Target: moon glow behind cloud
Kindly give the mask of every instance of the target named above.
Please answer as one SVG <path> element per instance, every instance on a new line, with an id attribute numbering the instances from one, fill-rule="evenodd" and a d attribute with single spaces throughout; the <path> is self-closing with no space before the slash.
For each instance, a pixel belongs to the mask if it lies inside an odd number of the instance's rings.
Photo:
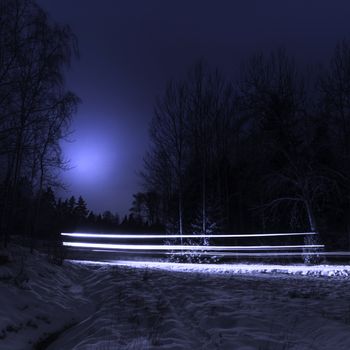
<path id="1" fill-rule="evenodd" d="M 120 162 L 122 150 L 118 144 L 118 138 L 115 134 L 114 130 L 104 126 L 101 121 L 101 125 L 90 125 L 75 132 L 72 136 L 72 142 L 65 142 L 63 146 L 65 154 L 69 161 L 70 170 L 64 173 L 65 179 L 69 186 L 79 190 L 79 194 L 83 194 L 87 193 L 87 189 L 92 190 L 96 187 L 100 190 L 104 191 L 104 184 L 118 183 L 118 168 L 120 168 Z"/>

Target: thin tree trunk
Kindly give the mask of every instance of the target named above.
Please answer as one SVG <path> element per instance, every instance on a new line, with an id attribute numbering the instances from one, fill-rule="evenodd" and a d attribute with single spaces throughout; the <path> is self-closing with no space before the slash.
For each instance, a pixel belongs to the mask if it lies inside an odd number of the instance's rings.
<path id="1" fill-rule="evenodd" d="M 305 205 L 306 207 L 307 213 L 309 224 L 309 225 L 311 232 L 317 232 L 317 228 L 315 218 L 312 210 L 311 207 L 310 203 L 307 201 L 305 201 Z"/>
<path id="2" fill-rule="evenodd" d="M 206 175 L 205 177 L 206 169 L 205 161 L 203 161 L 202 172 L 202 230 L 203 234 L 206 234 Z"/>
<path id="3" fill-rule="evenodd" d="M 309 225 L 311 232 L 317 232 L 316 220 L 315 219 L 314 214 L 311 207 L 311 204 L 306 199 L 305 204 L 305 205 L 308 217 Z M 319 242 L 318 237 L 318 235 L 306 235 L 304 241 L 306 245 L 314 245 L 318 243 Z M 305 256 L 304 254 L 304 262 L 308 264 L 313 263 L 319 263 L 320 259 L 319 255 L 311 255 L 306 254 Z M 315 252 L 313 251 L 309 251 L 311 250 L 307 249 L 303 251 L 306 253 L 311 252 Z"/>
<path id="4" fill-rule="evenodd" d="M 183 214 L 182 191 L 181 185 L 180 184 L 179 197 L 178 205 L 179 215 L 179 234 L 182 236 L 183 234 Z M 183 241 L 182 237 L 180 239 L 181 245 L 183 244 Z"/>

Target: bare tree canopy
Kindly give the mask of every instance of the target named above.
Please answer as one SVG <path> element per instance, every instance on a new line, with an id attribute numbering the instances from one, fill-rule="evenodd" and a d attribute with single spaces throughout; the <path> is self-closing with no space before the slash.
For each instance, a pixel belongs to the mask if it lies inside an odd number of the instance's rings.
<path id="1" fill-rule="evenodd" d="M 51 21 L 48 16 L 34 1 L 28 0 L 9 1 L 5 0 L 0 2 L 0 143 L 1 181 L 3 185 L 2 190 L 0 228 L 5 241 L 11 231 L 23 190 L 23 183 L 26 183 L 35 195 L 35 212 L 30 215 L 28 226 L 35 226 L 36 213 L 40 206 L 40 199 L 43 186 L 57 185 L 58 181 L 54 170 L 65 166 L 65 161 L 61 151 L 60 141 L 68 134 L 72 116 L 79 100 L 75 94 L 65 89 L 64 82 L 64 69 L 69 65 L 73 55 L 77 55 L 77 41 L 69 27 L 59 25 Z"/>

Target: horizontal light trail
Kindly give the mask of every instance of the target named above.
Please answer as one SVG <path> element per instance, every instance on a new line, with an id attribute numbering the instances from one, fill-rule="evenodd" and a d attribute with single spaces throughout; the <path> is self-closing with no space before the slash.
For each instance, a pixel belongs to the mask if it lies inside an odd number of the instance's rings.
<path id="1" fill-rule="evenodd" d="M 210 256 L 231 257 L 276 257 L 297 256 L 299 257 L 308 255 L 327 256 L 350 257 L 350 252 L 305 252 L 302 251 L 298 252 L 272 252 L 252 253 L 238 252 L 240 253 L 230 252 L 201 252 L 201 256 Z M 155 251 L 151 252 L 142 252 L 143 254 L 164 255 L 184 255 L 187 253 L 181 252 L 160 252 Z M 97 252 L 116 253 L 116 250 L 100 249 L 92 249 L 93 252 Z M 121 253 L 125 254 L 132 253 L 131 251 L 117 251 L 117 253 Z"/>
<path id="2" fill-rule="evenodd" d="M 159 234 L 161 235 L 153 234 L 106 234 L 84 233 L 61 233 L 62 236 L 76 237 L 95 238 L 125 239 L 152 239 L 161 238 L 165 239 L 186 238 L 232 238 L 255 237 L 267 237 L 290 236 L 295 236 L 314 235 L 318 233 L 314 232 L 305 232 L 303 233 L 277 233 L 255 234 L 212 234 L 206 235 L 202 234 L 188 235 L 190 234 L 181 235 L 177 234 L 171 235 Z"/>
<path id="3" fill-rule="evenodd" d="M 218 251 L 224 251 L 257 250 L 275 250 L 298 249 L 309 249 L 324 248 L 324 245 L 296 245 L 274 246 L 209 246 L 195 245 L 197 246 L 181 245 L 143 245 L 121 244 L 110 244 L 78 242 L 63 242 L 63 245 L 69 247 L 85 248 L 100 249 L 113 249 L 118 250 L 122 249 L 129 250 L 181 250 Z"/>
<path id="4" fill-rule="evenodd" d="M 261 253 L 243 253 L 225 252 L 221 252 L 200 252 L 201 256 L 214 256 L 233 257 L 231 256 L 238 257 L 253 257 L 258 256 L 256 257 L 269 256 L 292 256 L 313 255 L 320 255 L 320 252 L 310 252 L 306 253 L 301 251 L 302 252 L 293 252 Z M 142 254 L 164 255 L 186 255 L 186 252 L 175 252 L 147 251 L 142 252 Z M 93 252 L 116 253 L 116 250 L 106 249 L 92 249 Z M 125 250 L 127 251 L 118 250 L 117 253 L 129 254 L 134 252 Z"/>
<path id="5" fill-rule="evenodd" d="M 271 257 L 272 256 L 277 257 L 294 256 L 298 256 L 317 255 L 327 255 L 322 252 L 305 252 L 301 251 L 299 252 L 273 252 L 251 253 L 245 253 L 223 252 L 205 252 L 201 253 L 201 256 L 213 256 L 213 257 L 217 256 L 228 257 L 267 257 L 267 256 Z M 174 252 L 170 253 L 164 253 L 167 255 L 185 255 L 185 253 L 177 252 Z"/>
<path id="6" fill-rule="evenodd" d="M 115 253 L 129 254 L 133 254 L 135 253 L 131 250 L 121 250 L 103 249 L 93 249 L 90 251 L 95 252 L 100 252 Z M 151 255 L 158 254 L 169 254 L 171 253 L 166 253 L 159 251 L 139 251 L 140 254 L 147 254 Z"/>

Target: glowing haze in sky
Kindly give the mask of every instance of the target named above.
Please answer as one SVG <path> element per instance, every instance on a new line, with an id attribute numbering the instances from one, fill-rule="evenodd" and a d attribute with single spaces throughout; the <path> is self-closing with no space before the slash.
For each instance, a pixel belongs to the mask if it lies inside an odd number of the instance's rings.
<path id="1" fill-rule="evenodd" d="M 148 123 L 152 116 L 156 96 L 161 94 L 168 79 L 181 77 L 196 60 L 203 58 L 212 66 L 217 66 L 231 77 L 236 75 L 242 61 L 258 50 L 268 51 L 282 46 L 302 64 L 310 62 L 323 63 L 330 58 L 337 41 L 350 36 L 349 0 L 265 0 L 208 1 L 204 0 L 132 0 L 128 1 L 110 0 L 36 0 L 58 22 L 70 25 L 79 40 L 81 58 L 73 64 L 67 75 L 67 86 L 83 100 L 73 125 L 75 142 L 63 145 L 67 155 L 71 160 L 72 170 L 63 177 L 70 187 L 70 191 L 62 195 L 83 195 L 91 209 L 100 212 L 107 209 L 124 215 L 131 206 L 132 194 L 141 189 L 137 173 L 142 167 L 142 159 L 148 144 Z"/>
<path id="2" fill-rule="evenodd" d="M 136 177 L 136 172 L 132 173 L 134 169 L 127 158 L 132 152 L 127 150 L 128 143 L 123 133 L 122 125 L 118 128 L 118 124 L 105 117 L 95 118 L 86 118 L 87 122 L 75 130 L 71 137 L 71 142 L 65 142 L 62 144 L 65 154 L 69 157 L 71 170 L 63 173 L 64 182 L 69 185 L 69 189 L 72 193 L 77 195 L 82 194 L 91 208 L 97 211 L 111 210 L 122 214 L 126 213 L 128 208 L 123 208 L 130 200 L 131 193 L 124 194 L 129 182 L 125 180 L 125 173 L 129 173 L 131 177 Z M 124 204 L 119 207 L 110 204 L 115 202 Z M 135 190 L 135 185 L 130 191 Z"/>
<path id="3" fill-rule="evenodd" d="M 65 153 L 69 154 L 71 162 L 71 169 L 67 175 L 76 186 L 83 185 L 99 186 L 102 183 L 108 181 L 111 176 L 117 175 L 115 172 L 118 161 L 118 148 L 111 149 L 111 143 L 106 136 L 101 133 L 93 133 L 91 130 L 90 135 L 88 131 L 79 139 L 79 143 L 69 143 L 64 145 Z"/>

